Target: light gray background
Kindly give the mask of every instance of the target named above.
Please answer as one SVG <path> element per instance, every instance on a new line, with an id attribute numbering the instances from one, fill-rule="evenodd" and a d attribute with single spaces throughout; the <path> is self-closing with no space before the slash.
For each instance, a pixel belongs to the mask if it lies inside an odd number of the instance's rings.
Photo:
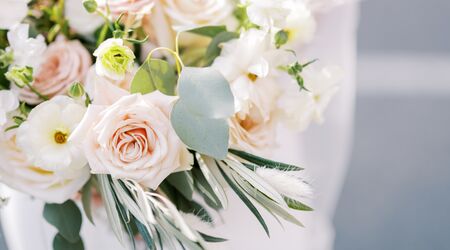
<path id="1" fill-rule="evenodd" d="M 335 218 L 336 232 L 336 250 L 419 250 L 450 249 L 450 76 L 450 0 L 369 0 L 361 3 L 361 21 L 359 31 L 359 58 L 358 89 L 354 151 L 345 185 Z"/>

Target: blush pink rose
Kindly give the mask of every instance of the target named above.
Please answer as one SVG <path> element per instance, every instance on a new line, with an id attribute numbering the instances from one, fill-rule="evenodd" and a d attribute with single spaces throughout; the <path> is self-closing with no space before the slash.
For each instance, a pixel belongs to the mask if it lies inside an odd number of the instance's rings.
<path id="1" fill-rule="evenodd" d="M 84 79 L 92 63 L 91 55 L 83 45 L 78 41 L 66 41 L 63 37 L 59 37 L 56 41 L 48 46 L 47 50 L 44 53 L 44 57 L 41 64 L 37 70 L 35 68 L 33 87 L 43 95 L 49 97 L 49 98 L 66 93 L 69 86 L 75 82 L 82 82 Z M 16 87 L 18 89 L 19 99 L 30 104 L 37 104 L 43 101 L 43 100 L 27 87 L 19 89 Z"/>

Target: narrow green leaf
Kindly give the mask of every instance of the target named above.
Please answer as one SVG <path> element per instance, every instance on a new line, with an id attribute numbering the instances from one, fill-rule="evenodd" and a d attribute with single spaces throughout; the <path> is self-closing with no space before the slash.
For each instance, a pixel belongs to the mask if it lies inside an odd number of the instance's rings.
<path id="1" fill-rule="evenodd" d="M 43 215 L 47 222 L 56 227 L 60 235 L 68 241 L 72 243 L 77 243 L 80 239 L 80 232 L 82 221 L 81 213 L 77 205 L 71 200 L 68 200 L 62 204 L 58 204 L 54 203 L 52 204 L 46 203 L 44 207 Z"/>
<path id="2" fill-rule="evenodd" d="M 145 226 L 141 223 L 138 220 L 134 219 L 134 223 L 135 223 L 140 234 L 144 240 L 144 241 L 149 249 L 152 250 L 156 249 L 155 243 L 154 242 L 150 234 Z"/>
<path id="3" fill-rule="evenodd" d="M 71 242 L 64 238 L 61 234 L 57 234 L 54 238 L 53 243 L 53 250 L 84 250 L 84 245 L 82 239 L 80 238 L 76 241 L 75 242 Z"/>
<path id="4" fill-rule="evenodd" d="M 255 216 L 264 229 L 269 238 L 270 234 L 267 226 L 262 216 L 257 209 L 253 204 L 247 197 L 237 184 L 225 173 L 223 169 L 219 167 L 219 169 L 224 178 L 233 190 Z"/>
<path id="5" fill-rule="evenodd" d="M 313 211 L 314 209 L 297 200 L 284 196 L 284 199 L 286 203 L 288 206 L 289 207 L 296 210 L 305 211 Z"/>
<path id="6" fill-rule="evenodd" d="M 199 232 L 199 233 L 206 242 L 218 243 L 227 241 L 227 239 L 222 238 L 208 235 L 201 232 Z"/>
<path id="7" fill-rule="evenodd" d="M 181 193 L 186 199 L 191 200 L 193 195 L 194 189 L 194 180 L 191 172 L 185 171 L 181 171 L 183 172 L 177 172 L 170 175 L 167 179 L 167 181 Z"/>
<path id="8" fill-rule="evenodd" d="M 149 59 L 139 68 L 134 77 L 131 84 L 130 93 L 137 93 L 146 94 L 158 90 L 167 95 L 175 95 L 175 88 L 177 80 L 173 66 L 167 62 L 163 60 L 157 59 Z"/>
<path id="9" fill-rule="evenodd" d="M 221 50 L 220 44 L 227 42 L 231 40 L 239 37 L 239 34 L 232 32 L 225 31 L 220 33 L 212 39 L 210 43 L 207 48 L 205 55 L 205 66 L 209 66 L 212 64 L 216 57 L 220 55 L 222 48 Z"/>
<path id="10" fill-rule="evenodd" d="M 226 26 L 222 26 L 205 26 L 199 27 L 185 31 L 187 32 L 196 34 L 204 36 L 211 37 L 211 38 L 216 36 L 220 33 L 226 31 Z"/>
<path id="11" fill-rule="evenodd" d="M 303 168 L 293 165 L 274 161 L 263 158 L 246 152 L 234 149 L 229 149 L 229 152 L 243 159 L 248 161 L 261 167 L 270 168 L 276 169 L 284 171 L 299 171 L 303 170 Z"/>
<path id="12" fill-rule="evenodd" d="M 219 199 L 209 184 L 206 180 L 201 171 L 199 168 L 194 168 L 190 171 L 192 171 L 194 177 L 195 183 L 194 181 L 195 187 L 198 191 L 198 192 L 203 198 L 206 203 L 211 207 L 217 210 L 221 208 L 222 208 L 222 206 Z"/>
<path id="13" fill-rule="evenodd" d="M 91 205 L 92 193 L 91 194 L 92 188 L 92 180 L 89 180 L 83 187 L 81 191 L 82 199 L 82 204 L 84 212 L 86 216 L 92 224 L 95 224 L 93 220 Z"/>

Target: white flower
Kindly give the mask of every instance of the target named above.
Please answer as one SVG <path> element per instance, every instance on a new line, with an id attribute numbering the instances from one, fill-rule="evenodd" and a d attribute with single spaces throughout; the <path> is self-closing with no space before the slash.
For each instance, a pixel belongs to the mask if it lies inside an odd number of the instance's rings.
<path id="1" fill-rule="evenodd" d="M 14 64 L 20 66 L 29 66 L 33 68 L 38 68 L 42 61 L 42 57 L 47 47 L 43 36 L 39 35 L 35 38 L 29 38 L 29 24 L 19 24 L 12 27 L 10 31 L 7 34 L 7 36 L 10 46 L 7 50 L 12 50 L 14 59 Z"/>
<path id="2" fill-rule="evenodd" d="M 17 97 L 12 91 L 6 90 L 0 90 L 0 130 L 7 122 L 7 114 L 12 111 L 16 110 L 19 106 L 19 101 Z"/>
<path id="3" fill-rule="evenodd" d="M 312 66 L 308 66 L 302 74 L 307 91 L 303 90 L 299 92 L 299 87 L 296 82 L 292 81 L 289 86 L 286 86 L 285 91 L 280 98 L 278 105 L 282 119 L 286 124 L 290 128 L 301 131 L 305 130 L 310 124 L 313 121 L 317 123 L 323 123 L 323 114 L 326 108 L 338 89 L 338 83 L 342 75 L 342 69 L 335 67 L 326 67 L 319 71 L 315 70 Z"/>
<path id="4" fill-rule="evenodd" d="M 57 96 L 47 101 L 42 103 L 37 106 L 30 112 L 26 121 L 19 126 L 17 133 L 17 143 L 28 159 L 33 165 L 48 171 L 78 170 L 86 166 L 86 160 L 81 151 L 72 143 L 68 141 L 68 138 L 77 125 L 81 120 L 85 112 L 86 108 L 67 96 Z"/>
<path id="5" fill-rule="evenodd" d="M 290 4 L 291 0 L 242 0 L 243 4 L 248 4 L 247 10 L 247 14 L 250 21 L 266 30 L 272 27 L 282 28 L 285 26 L 287 17 L 291 13 Z"/>
<path id="6" fill-rule="evenodd" d="M 303 44 L 311 42 L 314 37 L 316 31 L 317 25 L 316 21 L 311 11 L 303 1 L 292 1 L 290 5 L 291 11 L 286 20 L 286 24 L 283 28 L 288 34 L 289 38 L 288 42 L 294 46 L 299 43 Z"/>
<path id="7" fill-rule="evenodd" d="M 96 30 L 104 21 L 100 16 L 94 13 L 88 13 L 85 9 L 83 5 L 83 0 L 65 0 L 65 16 L 67 19 L 71 28 L 72 28 L 77 32 L 84 35 L 90 34 Z"/>
<path id="8" fill-rule="evenodd" d="M 28 10 L 28 6 L 27 6 L 30 1 L 31 0 L 1 0 L 0 3 L 0 29 L 6 29 L 6 30 L 11 28 L 15 25 L 19 23 L 26 17 Z"/>
<path id="9" fill-rule="evenodd" d="M 17 190 L 33 196 L 49 203 L 62 203 L 67 200 L 74 197 L 90 177 L 89 168 L 85 167 L 76 171 L 71 170 L 53 171 L 49 171 L 38 167 L 30 163 L 27 158 L 16 144 L 16 130 L 10 130 L 5 137 L 0 137 L 0 181 Z"/>
<path id="10" fill-rule="evenodd" d="M 123 80 L 127 72 L 131 70 L 134 62 L 135 57 L 132 50 L 123 44 L 123 39 L 118 39 L 110 38 L 103 42 L 94 52 L 94 56 L 97 57 L 96 64 L 96 73 L 100 76 L 104 76 L 109 78 L 113 80 Z"/>
<path id="11" fill-rule="evenodd" d="M 192 157 L 176 134 L 171 125 L 169 117 L 175 97 L 166 96 L 157 91 L 144 95 L 137 94 L 129 95 L 126 91 L 108 83 L 97 82 L 93 98 L 95 103 L 90 105 L 86 114 L 76 131 L 72 135 L 69 141 L 78 142 L 83 149 L 90 165 L 92 174 L 110 174 L 114 178 L 127 178 L 138 182 L 155 190 L 167 176 L 176 171 L 186 170 L 190 168 Z"/>
<path id="12" fill-rule="evenodd" d="M 212 66 L 221 72 L 229 82 L 235 98 L 235 109 L 240 119 L 244 119 L 251 109 L 256 109 L 261 115 L 264 120 L 268 120 L 279 91 L 276 78 L 279 75 L 277 67 L 280 65 L 286 65 L 290 63 L 295 59 L 291 54 L 281 50 L 276 50 L 271 42 L 270 36 L 266 32 L 254 29 L 252 29 L 242 34 L 240 38 L 223 44 L 223 48 L 220 56 L 216 58 Z"/>

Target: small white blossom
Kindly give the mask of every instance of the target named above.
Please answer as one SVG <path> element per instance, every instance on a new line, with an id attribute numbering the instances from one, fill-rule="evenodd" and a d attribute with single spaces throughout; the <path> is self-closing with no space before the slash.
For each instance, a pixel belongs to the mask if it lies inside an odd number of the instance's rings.
<path id="1" fill-rule="evenodd" d="M 121 39 L 110 38 L 103 42 L 94 52 L 94 56 L 97 57 L 96 64 L 96 73 L 100 76 L 104 76 L 109 78 L 113 80 L 123 80 L 128 72 L 132 70 L 135 57 L 131 49 L 124 45 L 123 40 Z"/>
<path id="2" fill-rule="evenodd" d="M 291 0 L 243 0 L 243 4 L 248 4 L 247 10 L 247 14 L 250 21 L 266 30 L 272 27 L 282 28 L 285 26 L 287 18 L 291 12 Z"/>
<path id="3" fill-rule="evenodd" d="M 13 26 L 7 34 L 7 36 L 10 46 L 6 49 L 13 52 L 14 61 L 13 64 L 19 66 L 29 66 L 35 69 L 38 68 L 42 60 L 43 55 L 47 47 L 43 36 L 39 35 L 35 38 L 29 38 L 29 24 L 18 24 Z"/>
<path id="4" fill-rule="evenodd" d="M 78 170 L 83 168 L 87 162 L 82 152 L 72 143 L 68 141 L 68 138 L 81 120 L 85 112 L 86 108 L 67 96 L 57 96 L 47 101 L 42 103 L 37 106 L 30 112 L 26 121 L 18 128 L 17 135 L 17 143 L 27 158 L 34 166 L 50 171 Z"/>

